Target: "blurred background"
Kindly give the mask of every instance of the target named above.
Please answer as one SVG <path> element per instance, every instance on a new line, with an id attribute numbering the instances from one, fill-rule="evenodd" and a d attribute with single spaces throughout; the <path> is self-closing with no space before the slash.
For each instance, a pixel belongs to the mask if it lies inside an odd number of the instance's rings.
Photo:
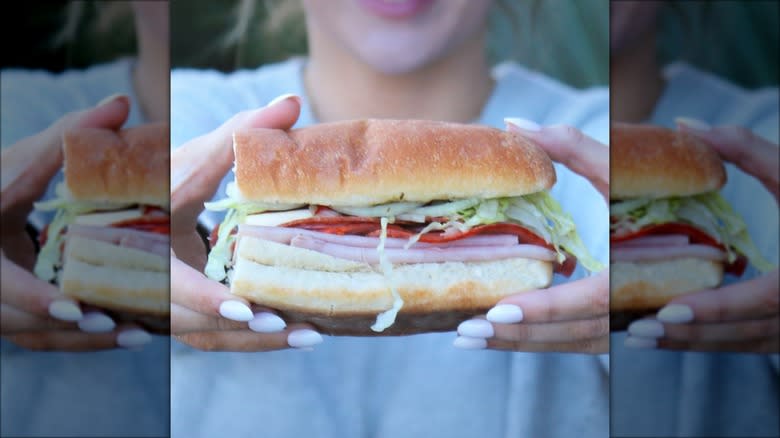
<path id="1" fill-rule="evenodd" d="M 226 71 L 255 67 L 306 53 L 305 29 L 299 0 L 171 0 L 171 59 L 173 67 L 211 68 Z M 511 59 L 578 87 L 608 84 L 608 0 L 497 0 L 491 16 L 491 29 L 488 42 L 491 58 L 494 62 Z M 727 2 L 714 1 L 703 7 L 685 2 L 670 2 L 662 23 L 664 39 L 658 42 L 663 59 L 685 58 L 695 65 L 723 76 L 748 87 L 777 84 L 778 67 L 758 53 L 778 53 L 778 1 L 744 1 L 735 8 L 728 7 Z M 30 43 L 22 45 L 5 44 L 2 67 L 43 68 L 54 71 L 82 67 L 136 52 L 129 5 L 123 1 L 106 1 L 97 5 L 80 1 L 65 2 L 18 2 L 16 14 L 3 14 L 3 25 L 8 35 Z M 563 53 L 567 56 L 551 57 L 548 53 Z M 735 56 L 742 62 L 731 62 Z M 729 53 L 728 61 L 721 53 Z"/>

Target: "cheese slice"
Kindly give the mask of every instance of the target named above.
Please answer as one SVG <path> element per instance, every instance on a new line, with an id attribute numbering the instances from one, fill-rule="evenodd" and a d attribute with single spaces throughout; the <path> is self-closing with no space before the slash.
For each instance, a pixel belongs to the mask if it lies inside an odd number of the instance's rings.
<path id="1" fill-rule="evenodd" d="M 77 224 L 99 226 L 107 226 L 116 223 L 143 217 L 143 211 L 138 208 L 133 209 L 80 215 L 76 217 L 75 222 Z"/>
<path id="2" fill-rule="evenodd" d="M 313 212 L 308 208 L 303 209 L 287 211 L 268 212 L 250 215 L 246 216 L 245 224 L 257 226 L 278 226 L 288 222 L 310 218 L 314 216 Z"/>

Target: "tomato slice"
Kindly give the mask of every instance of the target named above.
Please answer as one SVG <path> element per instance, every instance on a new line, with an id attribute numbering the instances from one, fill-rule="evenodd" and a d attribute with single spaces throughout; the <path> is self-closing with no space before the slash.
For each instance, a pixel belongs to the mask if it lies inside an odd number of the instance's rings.
<path id="1" fill-rule="evenodd" d="M 618 236 L 614 235 L 610 235 L 610 242 L 614 243 L 626 241 L 635 238 L 647 235 L 670 234 L 683 234 L 689 237 L 691 243 L 710 245 L 725 251 L 725 247 L 721 244 L 713 237 L 709 235 L 704 231 L 692 225 L 683 223 L 665 223 L 647 226 L 635 232 L 623 234 Z"/>
<path id="2" fill-rule="evenodd" d="M 142 231 L 152 232 L 160 234 L 170 234 L 170 219 L 167 214 L 154 213 L 138 218 L 119 222 L 111 224 L 110 227 L 123 228 L 130 228 Z"/>

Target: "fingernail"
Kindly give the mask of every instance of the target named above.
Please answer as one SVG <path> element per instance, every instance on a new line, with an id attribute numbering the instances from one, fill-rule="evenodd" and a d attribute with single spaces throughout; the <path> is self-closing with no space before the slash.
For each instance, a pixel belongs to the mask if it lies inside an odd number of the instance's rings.
<path id="1" fill-rule="evenodd" d="M 519 322 L 523 320 L 523 313 L 521 308 L 515 305 L 507 304 L 499 304 L 488 311 L 486 315 L 487 320 L 495 323 L 510 324 Z"/>
<path id="2" fill-rule="evenodd" d="M 693 321 L 694 317 L 692 309 L 689 306 L 680 304 L 672 304 L 666 306 L 659 311 L 656 317 L 659 320 L 666 323 L 687 323 Z"/>
<path id="3" fill-rule="evenodd" d="M 266 106 L 267 108 L 287 99 L 292 98 L 298 101 L 299 105 L 301 101 L 300 97 L 294 94 L 288 93 L 289 94 L 284 94 L 277 97 L 270 101 Z"/>
<path id="4" fill-rule="evenodd" d="M 242 302 L 231 300 L 221 302 L 219 309 L 220 316 L 231 320 L 243 322 L 251 321 L 254 317 L 254 316 L 250 308 Z"/>
<path id="5" fill-rule="evenodd" d="M 541 130 L 541 126 L 534 122 L 526 119 L 520 118 L 504 118 L 504 122 L 509 125 L 513 126 L 521 130 L 535 132 Z"/>
<path id="6" fill-rule="evenodd" d="M 485 339 L 465 336 L 458 336 L 453 342 L 453 346 L 457 348 L 470 350 L 485 349 L 487 346 L 487 342 Z"/>
<path id="7" fill-rule="evenodd" d="M 56 300 L 51 302 L 48 308 L 49 313 L 53 318 L 65 321 L 80 321 L 83 317 L 83 313 L 77 304 L 70 300 Z"/>
<path id="8" fill-rule="evenodd" d="M 638 320 L 630 324 L 627 331 L 632 335 L 647 338 L 658 338 L 664 336 L 664 327 L 660 322 L 653 320 Z"/>
<path id="9" fill-rule="evenodd" d="M 458 325 L 457 331 L 459 335 L 475 338 L 489 338 L 494 336 L 494 330 L 492 324 L 488 321 L 480 319 L 466 320 Z"/>
<path id="10" fill-rule="evenodd" d="M 677 124 L 695 131 L 709 131 L 712 127 L 708 124 L 700 120 L 686 117 L 679 117 L 674 120 Z"/>
<path id="11" fill-rule="evenodd" d="M 116 93 L 111 95 L 110 95 L 101 100 L 95 107 L 99 107 L 121 98 L 128 99 L 130 98 L 125 94 L 120 93 Z"/>
<path id="12" fill-rule="evenodd" d="M 287 326 L 284 320 L 275 314 L 268 312 L 261 312 L 254 315 L 254 318 L 249 323 L 249 328 L 253 331 L 261 333 L 274 333 L 282 331 Z"/>
<path id="13" fill-rule="evenodd" d="M 312 347 L 323 342 L 322 336 L 316 331 L 309 329 L 300 329 L 291 332 L 288 336 L 287 342 L 290 347 L 297 348 L 307 348 Z"/>
<path id="14" fill-rule="evenodd" d="M 83 331 L 89 333 L 100 333 L 112 331 L 116 325 L 112 318 L 100 312 L 89 312 L 78 323 L 78 327 Z"/>
<path id="15" fill-rule="evenodd" d="M 117 343 L 120 347 L 127 348 L 135 348 L 140 347 L 150 342 L 152 339 L 151 335 L 142 329 L 131 329 L 121 332 L 117 337 Z"/>
<path id="16" fill-rule="evenodd" d="M 652 349 L 657 347 L 657 343 L 656 339 L 627 336 L 624 341 L 624 346 L 629 348 L 646 349 Z"/>

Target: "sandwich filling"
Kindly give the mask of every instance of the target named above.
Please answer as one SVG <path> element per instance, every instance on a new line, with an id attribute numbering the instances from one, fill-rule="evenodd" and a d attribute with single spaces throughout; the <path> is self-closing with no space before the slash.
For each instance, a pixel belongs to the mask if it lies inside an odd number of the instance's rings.
<path id="1" fill-rule="evenodd" d="M 384 275 L 394 299 L 393 307 L 380 314 L 371 329 L 380 332 L 391 325 L 404 302 L 394 287 L 393 266 L 403 264 L 487 261 L 514 258 L 529 258 L 553 263 L 556 272 L 570 276 L 578 259 L 588 271 L 602 270 L 602 265 L 589 255 L 577 233 L 573 221 L 545 191 L 523 196 L 488 199 L 443 200 L 426 203 L 396 202 L 371 206 L 342 206 L 269 204 L 243 200 L 233 183 L 228 186 L 226 199 L 206 204 L 206 208 L 213 211 L 227 211 L 225 219 L 213 232 L 206 274 L 217 281 L 225 281 L 233 264 L 238 240 L 246 236 L 322 253 L 340 259 L 367 264 Z"/>
<path id="2" fill-rule="evenodd" d="M 760 253 L 749 236 L 746 225 L 740 216 L 736 214 L 718 192 L 710 192 L 692 196 L 661 198 L 640 198 L 613 202 L 610 207 L 611 219 L 610 237 L 611 243 L 611 262 L 633 262 L 654 261 L 684 258 L 698 258 L 722 262 L 726 273 L 742 276 L 749 260 L 759 271 L 765 272 L 775 268 Z"/>
<path id="3" fill-rule="evenodd" d="M 63 264 L 62 256 L 67 237 L 72 236 L 106 243 L 123 248 L 130 248 L 163 257 L 167 257 L 169 250 L 170 221 L 169 212 L 157 206 L 106 202 L 83 201 L 73 199 L 63 182 L 56 189 L 57 197 L 48 201 L 36 203 L 35 208 L 41 211 L 57 211 L 53 220 L 42 232 L 39 239 L 41 248 L 34 270 L 35 275 L 46 281 L 55 280 Z"/>

